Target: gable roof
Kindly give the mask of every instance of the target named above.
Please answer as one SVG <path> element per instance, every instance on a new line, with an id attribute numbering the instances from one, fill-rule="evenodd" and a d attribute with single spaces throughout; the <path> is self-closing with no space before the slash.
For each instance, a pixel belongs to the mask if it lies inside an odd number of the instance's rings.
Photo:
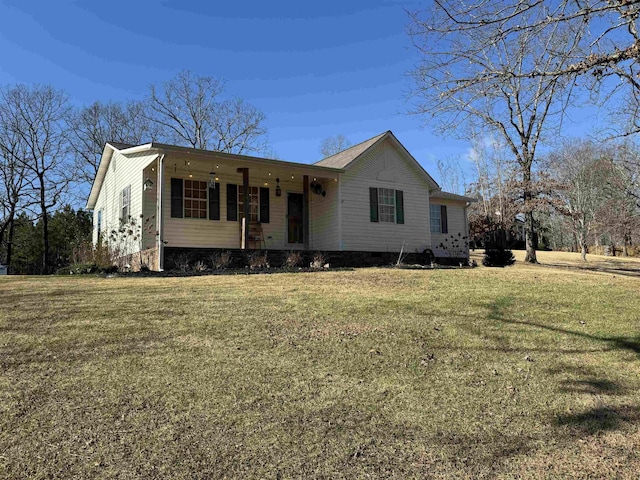
<path id="1" fill-rule="evenodd" d="M 388 138 L 397 146 L 408 160 L 422 173 L 430 187 L 430 190 L 439 190 L 440 188 L 436 181 L 431 176 L 398 140 L 392 132 L 389 130 L 372 138 L 317 162 L 313 165 L 337 168 L 347 169 L 363 155 L 367 151 L 376 145 Z"/>
<path id="2" fill-rule="evenodd" d="M 388 131 L 367 140 L 321 160 L 315 163 L 315 165 L 337 168 L 344 168 L 352 162 L 363 153 L 367 150 L 388 133 L 391 131 Z"/>

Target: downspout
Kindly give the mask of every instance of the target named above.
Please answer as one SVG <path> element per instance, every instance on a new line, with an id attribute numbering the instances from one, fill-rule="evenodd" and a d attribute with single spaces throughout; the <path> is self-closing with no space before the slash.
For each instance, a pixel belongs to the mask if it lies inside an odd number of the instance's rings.
<path id="1" fill-rule="evenodd" d="M 161 154 L 158 159 L 158 172 L 157 207 L 157 229 L 158 233 L 157 237 L 158 247 L 158 271 L 164 271 L 164 229 L 163 214 L 164 210 L 163 206 L 164 172 L 164 160 L 165 154 Z"/>

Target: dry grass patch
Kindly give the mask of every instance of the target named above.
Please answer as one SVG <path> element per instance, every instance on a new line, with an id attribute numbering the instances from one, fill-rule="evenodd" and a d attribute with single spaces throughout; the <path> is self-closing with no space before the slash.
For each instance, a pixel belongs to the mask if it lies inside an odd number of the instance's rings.
<path id="1" fill-rule="evenodd" d="M 382 478 L 605 477 L 634 478 L 640 468 L 637 445 L 640 440 L 640 282 L 635 276 L 546 265 L 541 251 L 541 265 L 517 264 L 506 269 L 428 270 L 365 269 L 346 272 L 179 278 L 2 278 L 0 286 L 0 478 L 335 478 Z M 636 268 L 633 261 L 618 268 Z"/>

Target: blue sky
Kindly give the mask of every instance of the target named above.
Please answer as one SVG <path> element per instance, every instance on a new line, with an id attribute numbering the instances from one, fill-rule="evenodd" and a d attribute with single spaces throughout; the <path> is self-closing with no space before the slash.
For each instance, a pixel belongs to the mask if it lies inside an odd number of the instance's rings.
<path id="1" fill-rule="evenodd" d="M 118 101 L 143 98 L 150 83 L 167 80 L 180 70 L 188 69 L 199 75 L 209 75 L 226 79 L 228 93 L 244 98 L 266 113 L 271 146 L 281 159 L 311 163 L 319 159 L 319 144 L 328 136 L 343 134 L 354 144 L 390 129 L 423 166 L 437 178 L 436 160 L 466 155 L 471 145 L 453 138 L 435 136 L 430 128 L 422 128 L 422 119 L 405 113 L 409 109 L 404 97 L 411 86 L 406 74 L 418 60 L 406 33 L 407 11 L 419 8 L 419 3 L 395 0 L 296 2 L 239 1 L 209 2 L 191 0 L 139 1 L 116 0 L 105 2 L 60 0 L 54 1 L 0 0 L 2 27 L 0 31 L 0 83 L 47 83 L 67 91 L 75 104 L 82 105 L 96 101 Z"/>

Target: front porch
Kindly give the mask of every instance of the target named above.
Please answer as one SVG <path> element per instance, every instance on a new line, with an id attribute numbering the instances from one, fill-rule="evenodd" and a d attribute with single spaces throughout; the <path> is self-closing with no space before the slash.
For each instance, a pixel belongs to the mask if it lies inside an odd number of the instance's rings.
<path id="1" fill-rule="evenodd" d="M 153 228 L 145 229 L 142 243 L 145 249 L 156 247 L 159 252 L 157 269 L 165 269 L 165 250 L 178 248 L 207 249 L 290 251 L 338 250 L 338 234 L 339 170 L 330 168 L 227 154 L 171 147 L 172 149 L 147 166 L 143 172 L 144 189 L 142 203 L 143 221 L 153 222 Z"/>

